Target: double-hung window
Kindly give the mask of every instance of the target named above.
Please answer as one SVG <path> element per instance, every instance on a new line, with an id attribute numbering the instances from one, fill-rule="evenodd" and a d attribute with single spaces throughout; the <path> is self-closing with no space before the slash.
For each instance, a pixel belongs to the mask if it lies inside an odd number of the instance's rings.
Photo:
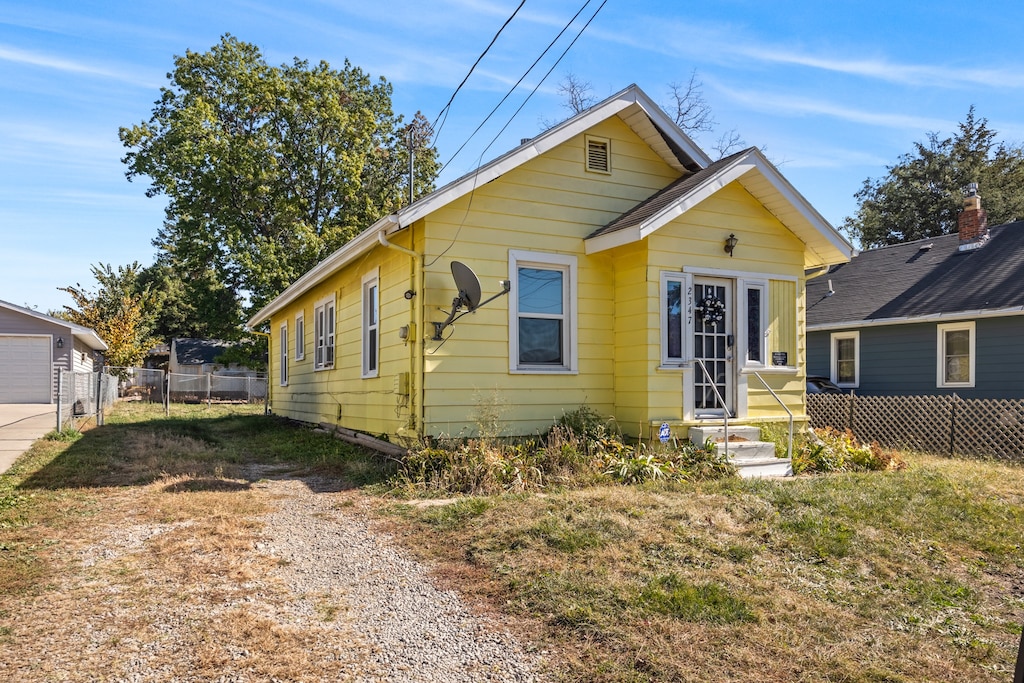
<path id="1" fill-rule="evenodd" d="M 510 254 L 510 278 L 512 282 L 510 307 L 510 372 L 577 372 L 576 314 L 577 266 L 576 256 L 528 252 L 512 250 Z"/>
<path id="2" fill-rule="evenodd" d="M 937 387 L 973 387 L 975 383 L 975 324 L 972 320 L 965 322 L 940 324 L 936 327 L 938 331 L 937 350 Z"/>
<path id="3" fill-rule="evenodd" d="M 690 330 L 692 326 L 692 277 L 683 273 L 665 271 L 661 273 L 661 346 L 662 350 L 661 365 L 665 367 L 675 367 L 688 360 L 692 354 L 688 351 Z"/>
<path id="4" fill-rule="evenodd" d="M 362 286 L 362 378 L 378 377 L 379 352 L 379 286 L 378 271 L 376 270 L 363 277 Z"/>
<path id="5" fill-rule="evenodd" d="M 304 344 L 305 340 L 304 323 L 304 313 L 298 313 L 295 318 L 295 349 L 294 356 L 295 360 L 304 360 Z"/>
<path id="6" fill-rule="evenodd" d="M 280 367 L 279 382 L 281 386 L 287 386 L 288 382 L 288 364 L 289 360 L 288 343 L 288 330 L 287 323 L 280 325 L 279 346 L 279 353 Z"/>
<path id="7" fill-rule="evenodd" d="M 314 310 L 314 337 L 315 341 L 314 370 L 328 369 L 333 367 L 335 352 L 335 302 L 333 297 L 319 303 Z"/>
<path id="8" fill-rule="evenodd" d="M 855 388 L 859 386 L 859 331 L 854 331 L 831 333 L 831 380 L 841 388 Z"/>

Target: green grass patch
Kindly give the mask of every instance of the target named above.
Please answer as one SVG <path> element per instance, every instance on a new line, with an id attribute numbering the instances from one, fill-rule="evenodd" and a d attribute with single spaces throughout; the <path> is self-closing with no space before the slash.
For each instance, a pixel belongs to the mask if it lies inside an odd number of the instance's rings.
<path id="1" fill-rule="evenodd" d="M 694 585 L 684 579 L 676 573 L 656 577 L 646 585 L 639 595 L 637 601 L 639 605 L 652 611 L 693 622 L 719 624 L 731 624 L 758 621 L 757 617 L 745 601 L 737 597 L 726 587 L 718 583 L 711 582 Z"/>

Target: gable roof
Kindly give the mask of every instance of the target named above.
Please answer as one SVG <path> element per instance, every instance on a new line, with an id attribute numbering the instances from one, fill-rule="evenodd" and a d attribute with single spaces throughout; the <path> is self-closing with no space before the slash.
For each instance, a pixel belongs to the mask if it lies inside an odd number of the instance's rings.
<path id="1" fill-rule="evenodd" d="M 991 315 L 1024 314 L 1024 221 L 990 228 L 988 241 L 979 249 L 959 252 L 959 235 L 952 234 L 868 250 L 858 255 L 848 263 L 832 267 L 828 273 L 807 283 L 807 329 L 833 329 L 868 324 L 889 324 L 936 319 L 953 319 Z M 834 294 L 827 295 L 830 280 Z"/>
<path id="2" fill-rule="evenodd" d="M 182 338 L 173 338 L 171 347 L 177 363 L 183 365 L 196 365 L 214 363 L 216 358 L 232 347 L 232 343 L 220 340 L 212 339 Z"/>
<path id="3" fill-rule="evenodd" d="M 41 313 L 37 311 L 0 300 L 0 307 L 37 319 L 68 328 L 71 332 L 72 336 L 86 344 L 91 350 L 104 351 L 109 347 L 98 335 L 94 330 L 63 319 Z"/>
<path id="4" fill-rule="evenodd" d="M 679 179 L 586 238 L 586 253 L 595 253 L 624 244 L 641 240 L 700 203 L 733 181 L 738 181 L 784 225 L 806 244 L 810 257 L 805 262 L 805 268 L 813 268 L 847 260 L 852 257 L 853 246 L 828 223 L 778 171 L 757 148 L 752 147 L 715 162 L 696 173 Z"/>
<path id="5" fill-rule="evenodd" d="M 505 154 L 451 182 L 394 213 L 379 220 L 308 271 L 252 317 L 247 324 L 250 328 L 259 324 L 346 264 L 370 250 L 388 235 L 411 225 L 417 220 L 550 150 L 612 116 L 618 116 L 670 166 L 687 175 L 698 171 L 711 163 L 710 158 L 637 86 L 633 84 L 592 107 L 528 140 Z"/>

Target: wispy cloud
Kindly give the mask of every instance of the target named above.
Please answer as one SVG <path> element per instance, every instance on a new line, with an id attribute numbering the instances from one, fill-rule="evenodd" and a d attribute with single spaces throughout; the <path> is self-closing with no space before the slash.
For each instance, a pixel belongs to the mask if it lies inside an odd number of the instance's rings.
<path id="1" fill-rule="evenodd" d="M 23 50 L 7 45 L 0 44 L 0 61 L 3 61 L 58 71 L 65 73 L 83 75 L 114 80 L 120 82 L 150 88 L 159 87 L 160 83 L 125 70 L 117 70 L 82 62 L 42 53 Z"/>
<path id="2" fill-rule="evenodd" d="M 790 95 L 746 89 L 742 90 L 734 89 L 713 81 L 709 83 L 715 90 L 734 102 L 754 111 L 786 116 L 803 115 L 825 116 L 849 122 L 901 130 L 920 131 L 938 131 L 951 129 L 956 124 L 945 120 L 935 118 L 857 109 L 826 101 L 797 95 Z"/>

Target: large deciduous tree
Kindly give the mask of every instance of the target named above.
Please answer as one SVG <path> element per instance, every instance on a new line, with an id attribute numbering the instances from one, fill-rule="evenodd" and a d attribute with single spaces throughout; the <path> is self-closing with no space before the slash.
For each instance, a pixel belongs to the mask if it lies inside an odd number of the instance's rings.
<path id="1" fill-rule="evenodd" d="M 989 128 L 986 118 L 977 118 L 973 105 L 955 135 L 943 139 L 936 133 L 929 133 L 926 143 L 916 142 L 914 152 L 902 155 L 883 178 L 867 178 L 855 196 L 860 203 L 856 214 L 844 220 L 844 230 L 864 248 L 894 244 L 956 232 L 963 190 L 968 183 L 976 182 L 991 224 L 1000 224 L 1024 217 L 1024 149 L 996 141 L 997 132 Z"/>
<path id="2" fill-rule="evenodd" d="M 408 140 L 413 140 L 416 162 L 413 186 L 415 196 L 430 192 L 437 169 L 436 151 L 429 146 L 430 126 L 419 113 L 407 126 L 391 112 L 391 86 L 382 79 L 375 81 L 347 61 L 341 69 L 299 60 L 277 67 L 268 65 L 257 47 L 226 34 L 210 51 L 179 56 L 148 122 L 120 129 L 129 178 L 148 177 L 148 196 L 167 196 L 166 222 L 153 243 L 189 272 L 213 271 L 213 279 L 226 285 L 234 296 L 247 297 L 253 309 L 264 304 L 307 270 L 377 219 L 409 201 Z"/>
<path id="3" fill-rule="evenodd" d="M 76 324 L 91 328 L 109 345 L 105 354 L 107 365 L 118 367 L 132 367 L 141 366 L 147 351 L 161 341 L 152 334 L 153 322 L 157 313 L 157 301 L 155 295 L 140 280 L 143 268 L 137 261 L 127 266 L 120 266 L 115 270 L 111 265 L 99 264 L 90 267 L 98 286 L 94 291 L 78 285 L 57 288 L 70 294 L 75 305 L 66 307 L 58 315 Z"/>

